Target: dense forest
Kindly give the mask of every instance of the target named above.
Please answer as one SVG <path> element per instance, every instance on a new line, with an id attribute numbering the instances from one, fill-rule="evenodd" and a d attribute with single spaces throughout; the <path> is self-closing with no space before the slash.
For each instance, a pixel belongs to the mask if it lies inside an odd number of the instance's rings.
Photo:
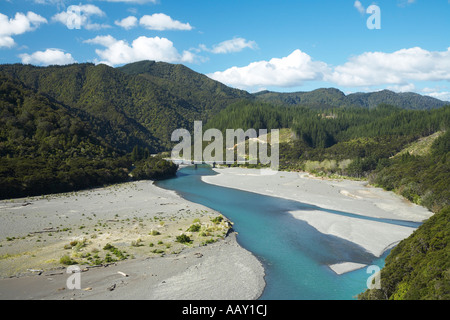
<path id="1" fill-rule="evenodd" d="M 132 178 L 139 179 L 157 179 L 176 174 L 176 166 L 158 157 L 151 157 L 149 152 L 135 160 L 122 143 L 135 143 L 139 148 L 139 140 L 129 140 L 120 127 L 116 128 L 107 120 L 92 116 L 82 111 L 71 108 L 46 95 L 38 93 L 16 80 L 4 74 L 0 74 L 0 198 L 3 199 L 72 191 L 114 183 L 128 181 Z"/>
<path id="2" fill-rule="evenodd" d="M 224 132 L 228 129 L 283 129 L 280 145 L 280 170 L 303 170 L 319 175 L 336 175 L 366 180 L 371 184 L 398 193 L 413 202 L 424 206 L 436 213 L 409 238 L 404 240 L 391 252 L 382 271 L 382 290 L 362 293 L 360 299 L 449 299 L 449 284 L 450 158 L 450 106 L 439 100 L 410 93 L 398 94 L 386 90 L 374 93 L 346 95 L 336 89 L 322 89 L 301 93 L 285 93 L 263 92 L 252 94 L 226 86 L 183 66 L 145 60 L 118 68 L 86 63 L 63 66 L 38 67 L 18 64 L 0 66 L 0 198 L 4 199 L 78 190 L 131 180 L 167 178 L 176 174 L 177 166 L 163 159 L 161 152 L 170 150 L 174 143 L 169 140 L 174 129 L 185 128 L 192 132 L 194 120 L 204 121 L 203 129 L 216 128 Z M 411 152 L 415 148 L 421 152 Z"/>

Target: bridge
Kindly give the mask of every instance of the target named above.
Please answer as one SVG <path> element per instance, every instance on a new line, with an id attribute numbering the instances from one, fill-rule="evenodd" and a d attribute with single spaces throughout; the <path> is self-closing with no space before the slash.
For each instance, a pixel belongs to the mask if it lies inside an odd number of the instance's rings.
<path id="1" fill-rule="evenodd" d="M 228 165 L 230 168 L 231 164 L 227 164 L 226 162 L 206 161 L 197 161 L 181 159 L 167 159 L 165 160 L 171 161 L 176 164 L 181 165 L 194 165 L 194 166 L 196 169 L 198 165 L 203 164 L 211 165 L 214 169 L 216 166 L 217 165 Z"/>

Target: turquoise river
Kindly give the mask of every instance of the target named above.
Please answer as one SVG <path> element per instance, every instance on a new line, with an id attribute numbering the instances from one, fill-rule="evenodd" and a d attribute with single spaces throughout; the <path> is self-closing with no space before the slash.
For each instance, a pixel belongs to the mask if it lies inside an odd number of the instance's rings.
<path id="1" fill-rule="evenodd" d="M 201 180 L 201 176 L 217 174 L 209 167 L 200 165 L 198 168 L 186 167 L 178 171 L 177 177 L 157 182 L 158 187 L 174 191 L 187 200 L 198 203 L 220 212 L 234 223 L 233 229 L 237 232 L 237 239 L 240 245 L 254 254 L 264 266 L 266 286 L 260 300 L 342 300 L 355 299 L 357 294 L 366 289 L 366 281 L 372 274 L 365 268 L 338 275 L 327 266 L 341 262 L 354 262 L 383 267 L 387 252 L 381 257 L 375 257 L 356 244 L 337 237 L 320 233 L 305 222 L 291 216 L 288 211 L 294 209 L 314 209 L 364 219 L 368 218 L 343 212 L 328 210 L 294 201 L 208 184 Z M 417 227 L 416 223 L 392 220 L 374 219 L 374 220 Z"/>

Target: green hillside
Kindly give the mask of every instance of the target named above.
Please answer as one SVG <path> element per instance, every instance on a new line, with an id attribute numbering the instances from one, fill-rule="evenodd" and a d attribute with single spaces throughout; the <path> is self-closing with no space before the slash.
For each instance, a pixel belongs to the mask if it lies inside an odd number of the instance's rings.
<path id="1" fill-rule="evenodd" d="M 77 113 L 52 99 L 27 88 L 23 84 L 0 73 L 0 192 L 1 198 L 8 198 L 76 190 L 84 188 L 128 180 L 128 170 L 131 166 L 121 151 L 108 144 L 107 140 L 95 134 L 98 122 L 94 121 L 90 122 L 88 117 L 80 117 Z"/>
<path id="2" fill-rule="evenodd" d="M 400 242 L 391 252 L 385 260 L 385 266 L 381 271 L 380 277 L 381 281 L 381 289 L 376 289 L 368 290 L 359 295 L 359 299 L 364 300 L 450 300 L 450 207 L 447 207 L 434 215 L 421 226 L 408 238 Z"/>
<path id="3" fill-rule="evenodd" d="M 204 75 L 193 71 L 185 66 L 180 64 L 172 64 L 161 62 L 145 61 L 133 63 L 117 68 L 128 75 L 139 75 L 139 79 L 143 78 L 151 82 L 156 86 L 163 88 L 189 105 L 196 108 L 201 114 L 201 118 L 196 120 L 206 120 L 228 105 L 241 99 L 253 99 L 252 95 L 245 91 L 231 88 Z"/>
<path id="4" fill-rule="evenodd" d="M 97 122 L 102 124 L 95 127 L 96 133 L 106 139 L 110 144 L 119 149 L 131 152 L 134 145 L 140 145 L 155 151 L 160 148 L 160 143 L 151 132 L 127 113 L 129 108 L 132 94 L 127 88 L 129 80 L 122 73 L 104 65 L 96 66 L 92 64 L 77 64 L 66 66 L 37 67 L 29 65 L 17 65 L 0 65 L 1 72 L 18 81 L 28 88 L 38 93 L 49 97 L 77 113 L 83 114 L 87 122 Z"/>
<path id="5" fill-rule="evenodd" d="M 48 96 L 67 106 L 80 111 L 95 119 L 106 120 L 116 136 L 106 131 L 97 133 L 108 138 L 112 145 L 130 152 L 136 144 L 149 149 L 153 152 L 165 151 L 171 146 L 170 139 L 171 133 L 178 128 L 192 128 L 194 120 L 205 120 L 228 104 L 244 97 L 251 97 L 246 92 L 230 88 L 193 71 L 181 65 L 173 65 L 160 62 L 144 61 L 118 68 L 113 68 L 105 65 L 79 64 L 64 66 L 37 67 L 29 65 L 1 65 L 0 71 L 21 82 L 31 89 Z"/>
<path id="6" fill-rule="evenodd" d="M 171 133 L 178 128 L 192 129 L 195 120 L 206 120 L 230 103 L 244 97 L 251 97 L 248 93 L 230 88 L 182 66 L 150 61 L 144 61 L 118 68 L 87 63 L 62 66 L 39 67 L 19 64 L 9 65 L 0 65 L 0 83 L 1 87 L 0 104 L 2 115 L 0 137 L 0 198 L 10 198 L 76 190 L 134 179 L 158 179 L 175 173 L 175 166 L 158 158 L 149 157 L 151 153 L 171 150 Z"/>

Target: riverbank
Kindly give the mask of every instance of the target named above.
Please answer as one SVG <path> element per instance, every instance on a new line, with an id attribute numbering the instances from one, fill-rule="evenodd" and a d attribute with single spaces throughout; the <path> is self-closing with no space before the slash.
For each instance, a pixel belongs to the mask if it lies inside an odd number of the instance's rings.
<path id="1" fill-rule="evenodd" d="M 148 180 L 73 193 L 0 201 L 0 299 L 227 299 L 257 299 L 264 289 L 264 270 L 258 259 L 238 244 L 234 233 L 229 230 L 230 222 L 225 218 L 220 221 L 221 214 L 206 207 L 185 200 L 172 191 L 161 189 Z M 61 265 L 62 261 L 80 266 L 81 285 L 79 289 L 68 290 L 66 282 L 70 275 L 66 273 L 67 265 Z M 187 235 L 191 241 L 187 243 L 180 243 L 176 237 L 182 234 Z"/>
<path id="2" fill-rule="evenodd" d="M 377 221 L 368 220 L 372 218 L 412 221 L 420 222 L 430 217 L 433 213 L 426 209 L 411 203 L 391 192 L 369 186 L 365 181 L 339 180 L 325 179 L 314 177 L 304 172 L 279 172 L 263 171 L 259 169 L 235 168 L 222 168 L 213 170 L 219 174 L 201 177 L 203 181 L 207 183 L 293 200 L 314 206 L 316 208 L 305 210 L 294 209 L 289 213 L 295 218 L 305 221 L 320 232 L 339 237 L 357 244 L 375 256 L 379 257 L 388 249 L 394 246 L 401 240 L 407 238 L 416 228 Z M 343 261 L 329 267 L 339 275 L 365 266 L 351 261 Z M 354 216 L 346 216 L 333 213 L 322 209 L 351 213 Z"/>

